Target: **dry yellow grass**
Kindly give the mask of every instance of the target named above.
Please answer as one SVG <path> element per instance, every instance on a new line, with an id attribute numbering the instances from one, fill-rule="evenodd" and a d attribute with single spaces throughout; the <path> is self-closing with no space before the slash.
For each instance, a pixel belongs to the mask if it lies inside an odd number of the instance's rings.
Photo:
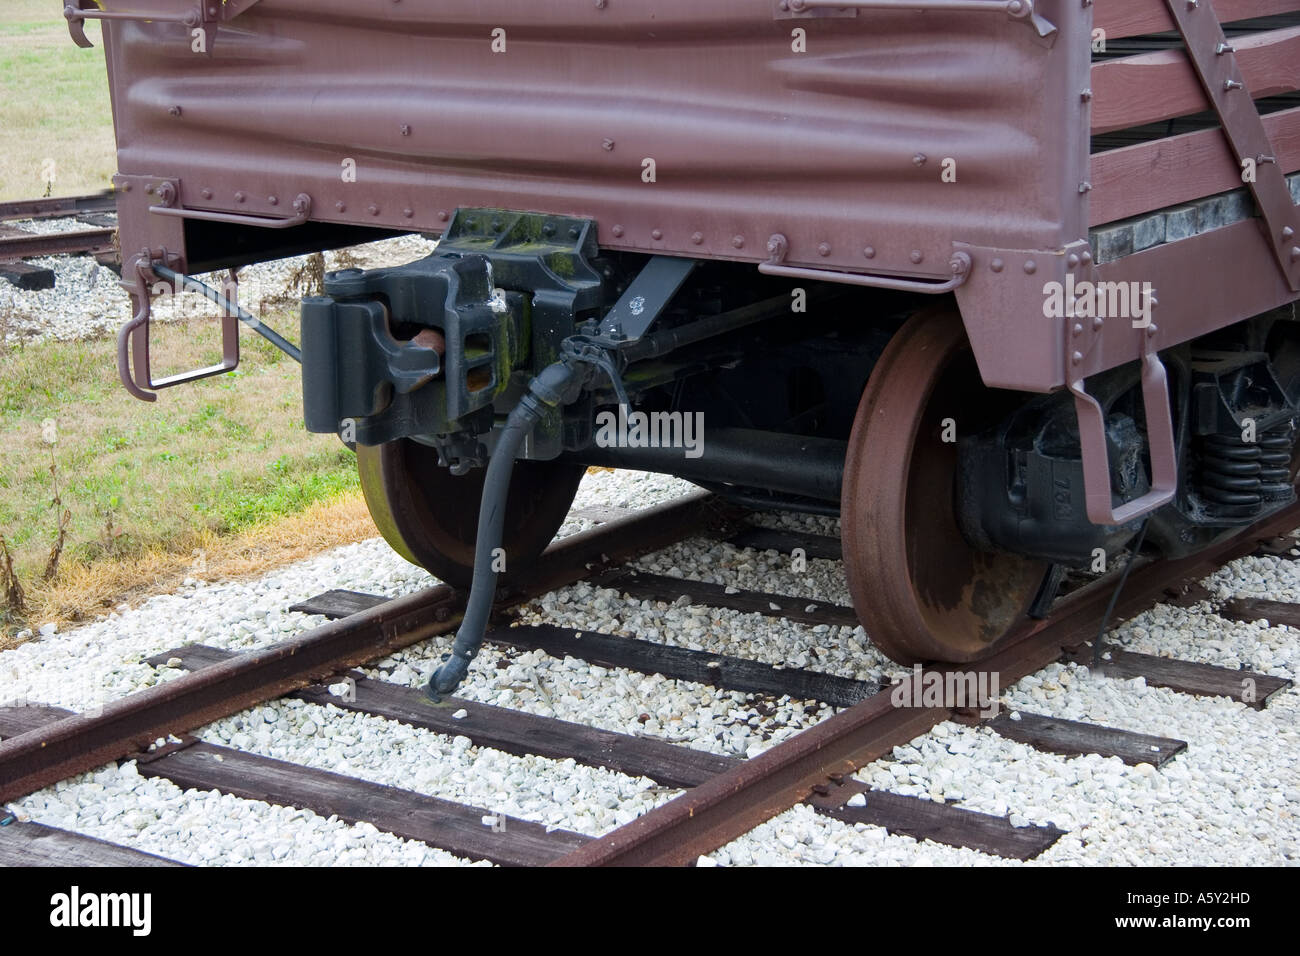
<path id="1" fill-rule="evenodd" d="M 103 558 L 90 564 L 70 566 L 51 584 L 31 584 L 28 592 L 29 620 L 37 624 L 57 622 L 61 627 L 101 615 L 123 603 L 136 602 L 153 595 L 172 591 L 188 577 L 197 577 L 210 582 L 254 577 L 280 566 L 315 555 L 336 546 L 375 537 L 378 533 L 358 492 L 311 505 L 303 512 L 245 530 L 236 536 L 222 537 L 205 528 L 188 540 L 172 539 L 166 548 L 156 547 L 140 555 L 115 559 Z M 16 645 L 16 639 L 0 637 L 0 651 Z"/>

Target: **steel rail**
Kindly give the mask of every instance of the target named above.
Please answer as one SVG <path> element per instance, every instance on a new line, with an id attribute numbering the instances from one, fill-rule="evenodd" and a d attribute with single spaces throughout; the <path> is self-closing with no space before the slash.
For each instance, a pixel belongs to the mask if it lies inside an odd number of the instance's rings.
<path id="1" fill-rule="evenodd" d="M 116 230 L 112 227 L 59 233 L 0 236 L 0 261 L 7 261 L 44 256 L 84 253 L 98 253 L 111 251 L 113 247 L 113 236 Z"/>
<path id="2" fill-rule="evenodd" d="M 77 213 L 103 213 L 116 211 L 116 198 L 113 190 L 106 190 L 100 193 L 78 196 L 32 199 L 0 202 L 0 221 L 25 219 L 76 218 Z"/>
<path id="3" fill-rule="evenodd" d="M 554 866 L 616 866 L 687 865 L 801 802 L 839 805 L 854 791 L 834 792 L 850 773 L 957 714 L 948 708 L 901 708 L 894 705 L 888 688 L 784 742 L 550 864 Z M 1063 653 L 1097 637 L 1097 631 L 1114 586 L 1114 580 L 1104 579 L 1063 599 L 1050 618 L 1029 624 L 1005 649 L 987 659 L 964 667 L 997 674 L 1003 688 L 1063 657 Z M 1224 563 L 1253 552 L 1259 539 L 1286 533 L 1300 525 L 1299 502 L 1226 541 L 1183 559 L 1142 562 L 1129 576 L 1111 624 L 1139 613 L 1159 601 L 1173 584 L 1202 577 Z M 928 669 L 941 674 L 964 665 Z"/>
<path id="4" fill-rule="evenodd" d="M 8 801 L 141 750 L 160 737 L 185 732 L 429 638 L 454 631 L 464 610 L 464 594 L 442 584 L 311 630 L 292 639 L 140 691 L 106 705 L 97 716 L 75 715 L 0 742 L 0 802 Z M 701 492 L 554 543 L 534 571 L 502 590 L 503 603 L 518 603 L 587 577 L 593 570 L 669 544 L 700 528 L 718 508 L 714 498 Z"/>

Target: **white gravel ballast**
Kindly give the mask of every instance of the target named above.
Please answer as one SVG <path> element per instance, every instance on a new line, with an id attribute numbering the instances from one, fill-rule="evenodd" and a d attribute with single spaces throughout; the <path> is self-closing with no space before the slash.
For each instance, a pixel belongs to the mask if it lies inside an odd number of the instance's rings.
<path id="1" fill-rule="evenodd" d="M 1010 817 L 1013 825 L 1055 825 L 1067 833 L 1030 865 L 1072 863 L 1165 865 L 1300 862 L 1300 694 L 1288 688 L 1260 712 L 1223 699 L 1204 699 L 1089 674 L 1085 667 L 1057 664 L 1002 690 L 1003 707 L 1183 739 L 1189 748 L 1159 770 L 1095 756 L 1068 758 L 1045 754 L 982 729 L 944 723 L 857 774 L 872 787 Z M 595 836 L 646 812 L 680 792 L 647 780 L 563 761 L 510 755 L 473 745 L 468 737 L 446 736 L 319 704 L 281 699 L 221 720 L 195 732 L 203 740 L 448 799 Z M 20 699 L 84 710 L 182 672 L 144 664 L 146 658 L 187 642 L 243 650 L 280 641 L 321 621 L 285 609 L 331 587 L 395 596 L 427 586 L 432 579 L 374 540 L 340 548 L 247 583 L 195 583 L 66 634 L 49 634 L 0 656 L 0 701 Z M 191 863 L 432 864 L 472 862 L 359 825 L 218 794 L 183 793 L 164 781 L 143 779 L 129 762 L 47 788 L 12 805 L 31 818 Z M 816 702 L 750 695 L 663 677 L 488 646 L 457 696 L 731 756 L 754 756 L 833 712 Z M 527 605 L 520 620 L 617 634 L 872 681 L 904 673 L 873 649 L 860 628 L 815 626 L 731 611 L 625 599 L 615 591 L 578 583 Z M 701 860 L 724 865 L 1002 865 L 1015 861 L 890 834 L 875 826 L 844 824 L 801 805 Z M 1225 621 L 1204 608 L 1158 607 L 1111 634 L 1119 647 L 1296 678 L 1300 665 L 1300 632 Z M 806 572 L 793 572 L 788 557 L 700 538 L 681 543 L 635 562 L 646 571 L 847 604 L 842 568 L 835 562 L 809 561 Z M 678 496 L 691 486 L 676 479 L 626 472 L 599 472 L 585 477 L 574 510 L 643 507 Z M 1241 560 L 1208 581 L 1216 595 L 1300 596 L 1300 567 L 1285 559 Z M 416 688 L 450 645 L 450 637 L 403 650 L 367 668 L 371 676 Z M 784 515 L 757 519 L 773 527 L 836 534 L 835 521 Z M 563 534 L 591 526 L 589 518 L 570 517 Z"/>

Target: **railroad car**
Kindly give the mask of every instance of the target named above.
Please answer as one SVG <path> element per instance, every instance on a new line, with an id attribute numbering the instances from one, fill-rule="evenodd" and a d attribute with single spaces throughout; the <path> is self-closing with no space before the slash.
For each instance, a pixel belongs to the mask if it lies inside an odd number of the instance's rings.
<path id="1" fill-rule="evenodd" d="M 120 246 L 135 312 L 118 339 L 122 381 L 138 397 L 234 366 L 241 309 L 226 308 L 227 351 L 215 366 L 156 381 L 149 370 L 150 296 L 158 282 L 410 232 L 439 238 L 432 255 L 394 268 L 334 271 L 301 308 L 300 349 L 306 428 L 354 443 L 365 496 L 380 531 L 398 552 L 472 594 L 454 653 L 430 682 L 433 695 L 455 686 L 475 650 L 497 575 L 534 563 L 564 518 L 587 465 L 671 472 L 746 505 L 840 516 L 849 590 L 869 638 L 896 661 L 977 662 L 1047 611 L 1068 569 L 1100 570 L 1127 550 L 1181 556 L 1248 527 L 1294 500 L 1300 348 L 1294 304 L 1300 295 L 1300 0 L 382 0 L 73 0 L 64 11 L 74 38 L 85 46 L 84 21 L 101 19 L 117 137 Z"/>

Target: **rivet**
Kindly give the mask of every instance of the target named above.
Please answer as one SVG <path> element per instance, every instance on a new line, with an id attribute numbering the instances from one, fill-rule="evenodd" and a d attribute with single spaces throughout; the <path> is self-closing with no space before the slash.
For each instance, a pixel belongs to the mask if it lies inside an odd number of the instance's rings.
<path id="1" fill-rule="evenodd" d="M 1073 327 L 1072 331 L 1074 336 L 1078 336 L 1082 334 L 1084 330 L 1082 324 L 1076 323 Z"/>
<path id="2" fill-rule="evenodd" d="M 1284 240 L 1289 239 L 1294 235 L 1294 230 L 1289 226 L 1285 226 L 1282 231 L 1282 237 Z"/>
<path id="3" fill-rule="evenodd" d="M 624 227 L 616 223 L 611 229 L 612 235 L 617 238 L 624 236 Z"/>
<path id="4" fill-rule="evenodd" d="M 468 218 L 465 222 L 465 227 L 472 230 L 477 228 L 477 218 Z"/>
<path id="5" fill-rule="evenodd" d="M 1300 247 L 1293 247 L 1290 252 L 1290 257 L 1292 261 L 1300 260 Z"/>
<path id="6" fill-rule="evenodd" d="M 408 219 L 413 218 L 414 214 L 414 210 L 408 207 L 403 209 L 403 216 Z"/>
<path id="7" fill-rule="evenodd" d="M 447 221 L 449 217 L 449 213 L 445 210 L 441 210 L 437 213 L 437 217 L 439 221 Z"/>
<path id="8" fill-rule="evenodd" d="M 1083 194 L 1089 192 L 1093 188 L 1091 183 L 1086 181 L 1079 184 L 1078 189 L 1078 193 Z"/>
<path id="9" fill-rule="evenodd" d="M 612 151 L 615 146 L 615 141 L 609 138 L 605 138 L 602 142 L 602 148 L 607 151 Z"/>
<path id="10" fill-rule="evenodd" d="M 658 229 L 654 229 L 651 233 L 651 238 L 655 240 L 661 240 L 663 236 L 662 230 Z"/>
<path id="11" fill-rule="evenodd" d="M 924 166 L 927 160 L 927 156 L 923 153 L 918 152 L 913 156 L 912 161 L 915 166 L 920 167 Z"/>
<path id="12" fill-rule="evenodd" d="M 870 259 L 874 258 L 876 254 L 876 251 L 873 246 L 866 246 L 863 250 L 863 254 L 865 258 Z"/>
<path id="13" fill-rule="evenodd" d="M 607 0 L 595 0 L 595 7 L 598 9 L 605 9 L 607 4 Z"/>
<path id="14" fill-rule="evenodd" d="M 237 203 L 242 203 L 246 201 L 246 195 L 241 191 L 237 191 L 234 197 Z"/>
<path id="15" fill-rule="evenodd" d="M 1081 261 L 1086 265 L 1091 263 L 1093 258 L 1090 250 L 1084 250 L 1080 255 Z"/>
<path id="16" fill-rule="evenodd" d="M 1094 317 L 1092 321 L 1093 331 L 1100 331 L 1104 324 L 1104 319 L 1100 317 Z"/>
<path id="17" fill-rule="evenodd" d="M 1074 267 L 1078 265 L 1080 260 L 1078 255 L 1074 253 L 1070 253 L 1067 257 L 1067 262 L 1070 267 Z"/>
<path id="18" fill-rule="evenodd" d="M 123 192 L 130 192 L 132 189 L 132 185 L 128 182 L 123 182 L 120 187 Z"/>
<path id="19" fill-rule="evenodd" d="M 1224 90 L 1229 91 L 1238 90 L 1244 88 L 1242 83 L 1231 79 L 1229 79 L 1224 81 Z"/>
<path id="20" fill-rule="evenodd" d="M 335 202 L 335 207 L 337 211 L 342 212 L 346 211 L 346 205 L 342 200 Z"/>
<path id="21" fill-rule="evenodd" d="M 373 216 L 377 216 L 380 210 L 378 206 L 372 203 L 368 208 L 368 212 Z"/>
<path id="22" fill-rule="evenodd" d="M 1093 97 L 1093 92 L 1090 88 L 1086 88 L 1081 91 L 1081 100 L 1085 102 L 1090 101 Z"/>
<path id="23" fill-rule="evenodd" d="M 210 199 L 213 197 L 213 193 L 212 189 L 206 187 L 201 190 L 201 194 L 202 198 L 206 199 Z"/>
<path id="24" fill-rule="evenodd" d="M 994 257 L 990 263 L 990 268 L 993 272 L 998 273 L 1002 272 L 1005 266 L 1004 260 L 999 257 Z"/>
<path id="25" fill-rule="evenodd" d="M 741 235 L 735 235 L 732 240 L 732 244 L 734 248 L 741 249 L 744 245 L 744 237 Z"/>
<path id="26" fill-rule="evenodd" d="M 1083 356 L 1081 352 L 1076 351 L 1072 353 L 1072 363 L 1076 365 L 1080 364 L 1083 360 Z"/>
<path id="27" fill-rule="evenodd" d="M 703 243 L 704 239 L 704 235 L 700 232 L 696 232 L 692 234 L 691 240 L 693 244 L 699 245 Z"/>
<path id="28" fill-rule="evenodd" d="M 278 197 L 274 195 L 270 195 L 268 198 L 268 203 L 272 206 L 278 205 Z"/>
<path id="29" fill-rule="evenodd" d="M 1158 327 L 1153 323 L 1147 327 L 1147 334 L 1149 338 L 1155 336 L 1158 331 Z"/>
<path id="30" fill-rule="evenodd" d="M 571 239 L 577 239 L 581 233 L 580 227 L 576 225 L 570 227 L 568 234 Z"/>
<path id="31" fill-rule="evenodd" d="M 491 223 L 490 228 L 492 232 L 499 232 L 502 227 L 502 222 L 498 219 L 494 219 Z"/>
<path id="32" fill-rule="evenodd" d="M 555 227 L 553 223 L 548 222 L 543 224 L 542 231 L 543 236 L 549 238 L 554 236 L 555 232 Z"/>
<path id="33" fill-rule="evenodd" d="M 182 110 L 181 106 L 177 105 L 173 105 L 168 109 L 169 114 L 173 116 L 182 116 Z"/>
<path id="34" fill-rule="evenodd" d="M 146 195 L 153 195 L 155 191 L 154 185 L 147 185 L 145 188 Z"/>
<path id="35" fill-rule="evenodd" d="M 825 242 L 819 243 L 818 250 L 819 254 L 824 257 L 829 256 L 832 250 L 830 245 Z"/>
<path id="36" fill-rule="evenodd" d="M 409 136 L 411 132 L 411 127 L 407 124 L 401 124 L 400 128 L 400 132 L 402 136 Z"/>
<path id="37" fill-rule="evenodd" d="M 1036 261 L 1032 259 L 1028 259 L 1024 264 L 1023 269 L 1026 274 L 1034 274 L 1037 269 Z"/>
<path id="38" fill-rule="evenodd" d="M 923 261 L 924 255 L 922 251 L 918 249 L 911 250 L 911 252 L 909 257 L 912 263 L 919 264 Z"/>

